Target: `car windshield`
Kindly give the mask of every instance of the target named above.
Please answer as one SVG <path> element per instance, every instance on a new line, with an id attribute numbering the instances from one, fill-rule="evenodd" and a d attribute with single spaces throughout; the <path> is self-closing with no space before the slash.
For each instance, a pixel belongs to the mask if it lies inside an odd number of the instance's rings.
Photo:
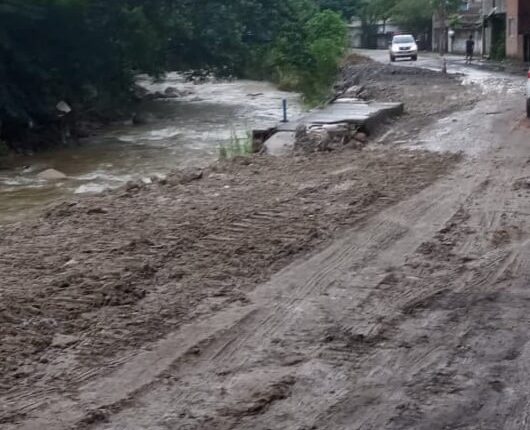
<path id="1" fill-rule="evenodd" d="M 414 43 L 414 38 L 411 36 L 397 36 L 393 38 L 393 43 Z"/>

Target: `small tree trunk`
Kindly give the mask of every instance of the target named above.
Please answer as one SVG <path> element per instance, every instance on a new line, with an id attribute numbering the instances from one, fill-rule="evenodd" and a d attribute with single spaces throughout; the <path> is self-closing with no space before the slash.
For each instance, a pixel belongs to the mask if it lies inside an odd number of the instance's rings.
<path id="1" fill-rule="evenodd" d="M 439 35 L 439 39 L 438 43 L 439 55 L 442 56 L 444 55 L 445 47 L 444 48 L 445 43 L 445 39 L 444 41 L 445 35 L 445 30 L 444 26 L 446 26 L 442 23 L 440 24 Z"/>

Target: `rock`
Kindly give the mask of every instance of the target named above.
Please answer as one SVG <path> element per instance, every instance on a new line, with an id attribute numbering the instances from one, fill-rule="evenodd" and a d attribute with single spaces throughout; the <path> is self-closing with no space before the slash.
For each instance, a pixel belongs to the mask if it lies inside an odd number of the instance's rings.
<path id="1" fill-rule="evenodd" d="M 183 94 L 177 88 L 173 87 L 167 87 L 164 91 L 164 96 L 167 98 L 174 98 L 181 97 Z"/>
<path id="2" fill-rule="evenodd" d="M 315 127 L 308 130 L 305 125 L 299 125 L 296 130 L 295 135 L 295 145 L 294 143 L 295 150 L 302 150 L 308 152 L 322 151 L 327 149 L 328 145 L 330 142 L 330 136 L 328 132 L 323 128 L 319 127 L 317 128 Z"/>
<path id="3" fill-rule="evenodd" d="M 142 125 L 147 124 L 148 121 L 147 120 L 143 115 L 136 113 L 134 113 L 132 117 L 132 121 L 133 125 Z"/>
<path id="4" fill-rule="evenodd" d="M 171 99 L 172 98 L 182 97 L 191 96 L 193 93 L 193 91 L 185 89 L 183 90 L 179 90 L 178 88 L 172 87 L 167 87 L 164 91 L 164 93 L 163 97 Z"/>
<path id="5" fill-rule="evenodd" d="M 347 149 L 357 150 L 361 149 L 362 145 L 360 142 L 353 140 L 344 145 L 344 148 Z"/>
<path id="6" fill-rule="evenodd" d="M 69 114 L 72 110 L 72 108 L 64 101 L 59 101 L 61 102 L 57 103 L 56 108 L 60 115 L 65 115 Z"/>
<path id="7" fill-rule="evenodd" d="M 291 151 L 294 146 L 296 148 L 297 141 L 296 138 L 296 133 L 288 131 L 281 131 L 274 134 L 264 142 L 264 149 L 269 155 L 278 156 L 284 155 Z M 299 146 L 303 147 L 302 142 Z"/>
<path id="8" fill-rule="evenodd" d="M 99 207 L 96 207 L 88 209 L 86 213 L 89 215 L 98 214 L 107 214 L 108 212 L 108 210 L 104 208 Z"/>
<path id="9" fill-rule="evenodd" d="M 57 348 L 63 349 L 79 341 L 79 339 L 77 336 L 60 334 L 56 334 L 53 338 L 51 345 L 52 347 Z"/>
<path id="10" fill-rule="evenodd" d="M 189 168 L 177 171 L 176 171 L 170 175 L 167 179 L 167 183 L 172 186 L 179 185 L 185 185 L 198 180 L 202 179 L 204 175 L 204 171 L 202 169 L 194 168 Z"/>
<path id="11" fill-rule="evenodd" d="M 359 98 L 359 97 L 362 93 L 364 91 L 364 87 L 363 86 L 353 85 L 347 89 L 342 93 L 341 97 L 346 98 Z"/>
<path id="12" fill-rule="evenodd" d="M 323 151 L 327 150 L 329 145 L 331 141 L 330 133 L 324 128 L 317 128 L 309 130 L 308 136 L 310 143 L 312 147 L 319 151 Z"/>
<path id="13" fill-rule="evenodd" d="M 368 139 L 367 134 L 362 132 L 358 132 L 354 135 L 354 139 L 362 143 L 366 143 Z"/>
<path id="14" fill-rule="evenodd" d="M 67 177 L 65 174 L 57 170 L 53 169 L 47 169 L 37 175 L 38 178 L 43 180 L 47 180 L 49 181 L 66 179 Z"/>
<path id="15" fill-rule="evenodd" d="M 140 183 L 135 181 L 128 181 L 125 185 L 125 189 L 127 192 L 134 191 L 138 190 L 142 188 L 143 184 Z"/>
<path id="16" fill-rule="evenodd" d="M 526 178 L 521 178 L 515 181 L 515 182 L 513 185 L 513 189 L 517 191 L 524 190 L 530 190 L 530 177 Z"/>
<path id="17" fill-rule="evenodd" d="M 33 366 L 29 365 L 24 365 L 20 367 L 19 367 L 14 374 L 14 377 L 19 379 L 27 377 L 34 373 L 35 369 Z"/>
<path id="18" fill-rule="evenodd" d="M 341 139 L 349 135 L 350 131 L 350 126 L 346 123 L 338 123 L 336 124 L 326 124 L 321 127 L 329 134 L 329 135 L 331 139 Z"/>
<path id="19" fill-rule="evenodd" d="M 149 91 L 145 88 L 139 85 L 135 85 L 133 90 L 133 94 L 136 99 L 138 100 L 142 100 L 150 97 Z"/>

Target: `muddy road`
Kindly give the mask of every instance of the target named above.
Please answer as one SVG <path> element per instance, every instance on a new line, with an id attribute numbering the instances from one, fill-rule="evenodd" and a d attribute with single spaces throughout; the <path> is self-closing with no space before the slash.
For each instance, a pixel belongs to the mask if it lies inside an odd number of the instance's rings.
<path id="1" fill-rule="evenodd" d="M 378 98 L 408 97 L 408 114 L 387 127 L 364 148 L 282 158 L 256 157 L 217 164 L 202 171 L 179 172 L 152 185 L 133 185 L 98 197 L 80 198 L 49 209 L 40 220 L 0 228 L 0 367 L 0 425 L 7 429 L 371 429 L 528 429 L 530 343 L 528 331 L 530 295 L 530 124 L 522 119 L 522 100 L 512 86 L 492 93 L 461 84 L 459 79 L 434 73 L 355 64 L 347 77 Z M 444 154 L 423 149 L 451 150 Z"/>

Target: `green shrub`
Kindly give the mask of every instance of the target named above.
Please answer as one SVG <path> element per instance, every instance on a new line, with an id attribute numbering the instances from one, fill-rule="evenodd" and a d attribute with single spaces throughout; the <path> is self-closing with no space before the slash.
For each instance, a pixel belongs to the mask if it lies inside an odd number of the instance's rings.
<path id="1" fill-rule="evenodd" d="M 268 64 L 274 81 L 278 83 L 281 89 L 298 91 L 302 93 L 307 103 L 313 105 L 323 100 L 328 94 L 337 75 L 340 62 L 345 53 L 347 37 L 347 26 L 339 14 L 331 11 L 326 10 L 317 13 L 300 27 L 296 26 L 286 28 L 275 40 L 265 60 Z"/>
<path id="2" fill-rule="evenodd" d="M 225 144 L 221 144 L 219 147 L 219 159 L 224 160 L 233 158 L 237 156 L 249 156 L 252 152 L 252 134 L 248 131 L 244 137 L 239 137 L 234 129 L 231 134 L 230 140 Z"/>

